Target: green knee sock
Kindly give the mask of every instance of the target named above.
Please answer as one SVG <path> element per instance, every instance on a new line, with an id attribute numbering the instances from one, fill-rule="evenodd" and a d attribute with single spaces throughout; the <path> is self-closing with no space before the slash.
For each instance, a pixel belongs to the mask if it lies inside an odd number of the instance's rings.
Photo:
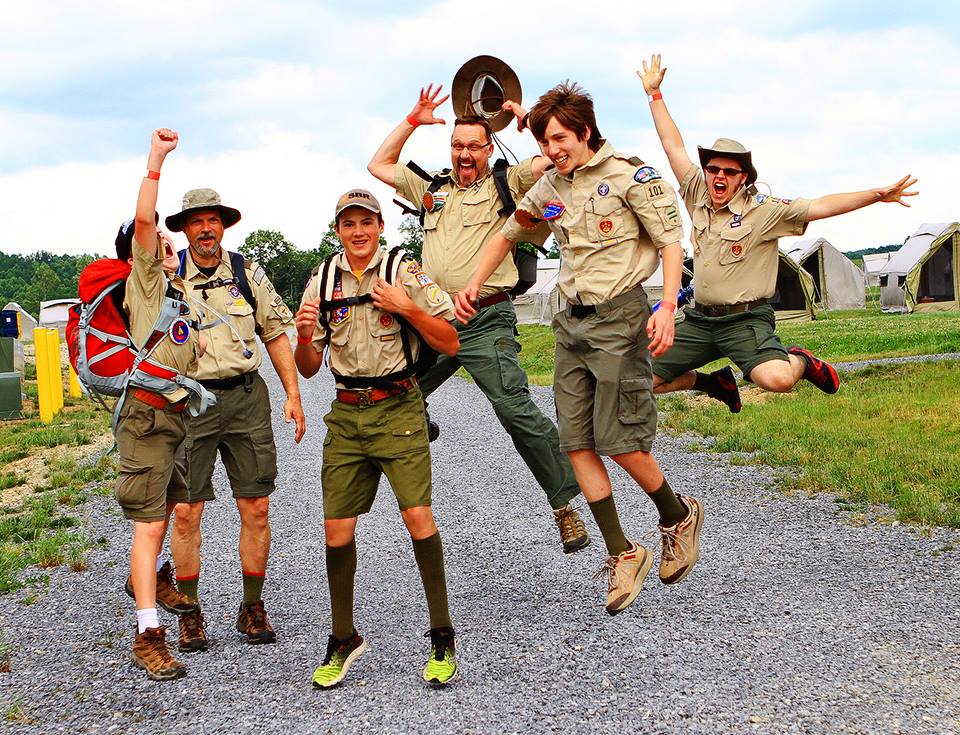
<path id="1" fill-rule="evenodd" d="M 449 614 L 442 545 L 439 532 L 427 538 L 420 540 L 412 540 L 415 556 L 420 573 L 427 601 L 431 628 L 453 627 Z"/>
<path id="2" fill-rule="evenodd" d="M 326 546 L 326 567 L 331 600 L 332 622 L 332 634 L 341 641 L 349 639 L 352 635 L 354 627 L 353 620 L 354 580 L 357 566 L 356 539 L 352 539 L 347 545 L 338 547 Z"/>
<path id="3" fill-rule="evenodd" d="M 262 592 L 265 580 L 265 573 L 261 572 L 259 573 L 243 571 L 242 575 L 243 589 L 243 603 L 250 603 L 256 602 L 262 599 Z"/>
<path id="4" fill-rule="evenodd" d="M 673 526 L 686 518 L 689 511 L 679 500 L 665 478 L 659 489 L 652 493 L 647 493 L 654 503 L 660 515 L 659 525 L 666 527 Z"/>
<path id="5" fill-rule="evenodd" d="M 177 587 L 180 592 L 188 597 L 192 602 L 198 602 L 198 597 L 199 575 L 184 578 L 178 576 L 176 579 Z"/>
<path id="6" fill-rule="evenodd" d="M 602 533 L 609 555 L 614 556 L 630 548 L 630 543 L 626 538 L 623 532 L 612 494 L 601 500 L 587 503 Z"/>

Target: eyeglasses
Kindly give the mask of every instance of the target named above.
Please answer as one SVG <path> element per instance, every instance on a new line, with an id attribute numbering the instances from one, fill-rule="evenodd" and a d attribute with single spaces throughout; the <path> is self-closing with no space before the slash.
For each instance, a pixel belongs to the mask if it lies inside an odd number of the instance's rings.
<path id="1" fill-rule="evenodd" d="M 744 170 L 726 167 L 721 167 L 714 165 L 708 165 L 704 167 L 706 172 L 712 175 L 717 175 L 722 171 L 724 175 L 730 177 L 744 173 Z"/>
<path id="2" fill-rule="evenodd" d="M 471 154 L 475 154 L 488 147 L 490 144 L 489 142 L 484 144 L 472 143 L 465 145 L 461 143 L 452 143 L 451 146 L 452 150 L 457 153 L 462 153 L 466 148 Z"/>

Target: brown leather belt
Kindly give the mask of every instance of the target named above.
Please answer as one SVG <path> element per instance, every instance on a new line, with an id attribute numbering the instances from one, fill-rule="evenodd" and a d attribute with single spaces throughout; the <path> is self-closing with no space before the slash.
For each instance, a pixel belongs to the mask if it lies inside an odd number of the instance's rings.
<path id="1" fill-rule="evenodd" d="M 165 396 L 142 389 L 137 388 L 130 391 L 130 395 L 136 399 L 159 410 L 167 410 L 173 413 L 182 413 L 188 403 L 187 397 L 174 403 L 169 401 Z"/>
<path id="2" fill-rule="evenodd" d="M 337 389 L 337 400 L 348 405 L 366 406 L 406 392 L 416 385 L 416 378 L 409 378 L 395 382 L 393 388 Z"/>
<path id="3" fill-rule="evenodd" d="M 500 303 L 509 299 L 510 297 L 508 291 L 501 291 L 482 298 L 477 301 L 477 310 L 481 309 Z"/>
<path id="4" fill-rule="evenodd" d="M 696 304 L 693 310 L 707 317 L 717 317 L 726 316 L 732 314 L 743 313 L 768 303 L 768 298 L 763 298 L 752 301 L 728 305 L 714 305 Z"/>

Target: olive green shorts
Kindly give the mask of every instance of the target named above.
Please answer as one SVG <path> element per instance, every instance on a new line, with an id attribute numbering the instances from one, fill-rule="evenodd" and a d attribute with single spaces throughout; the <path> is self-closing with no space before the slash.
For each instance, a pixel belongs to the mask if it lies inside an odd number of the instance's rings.
<path id="1" fill-rule="evenodd" d="M 657 412 L 652 390 L 652 378 L 648 348 L 649 340 L 645 330 L 650 308 L 643 289 L 638 287 L 598 307 L 597 313 L 580 318 L 571 316 L 568 309 L 557 314 L 553 319 L 556 347 L 554 386 L 561 449 L 568 452 L 588 448 L 602 455 L 613 456 L 635 451 L 650 452 L 656 434 Z"/>
<path id="2" fill-rule="evenodd" d="M 327 428 L 323 449 L 322 482 L 324 517 L 329 519 L 350 518 L 369 512 L 376 495 L 381 475 L 386 475 L 396 497 L 400 510 L 431 505 L 432 477 L 430 455 L 423 402 L 419 389 L 415 388 L 402 394 L 365 406 L 356 406 L 334 401 L 330 411 L 324 418 Z"/>
<path id="3" fill-rule="evenodd" d="M 747 312 L 718 317 L 708 317 L 690 308 L 686 308 L 684 321 L 677 323 L 674 344 L 663 356 L 653 359 L 653 373 L 669 382 L 687 372 L 724 357 L 728 358 L 738 366 L 745 378 L 749 380 L 750 371 L 759 364 L 775 359 L 789 360 L 788 354 L 775 332 L 775 313 L 772 307 L 765 304 Z"/>
<path id="4" fill-rule="evenodd" d="M 179 414 L 152 407 L 128 395 L 121 409 L 116 431 L 116 440 L 119 458 L 116 488 L 116 496 L 126 518 L 144 522 L 164 520 L 166 505 L 173 495 L 184 492 L 186 486 L 182 472 L 175 464 L 175 454 L 181 450 L 186 433 L 185 418 L 187 414 Z"/>
<path id="5" fill-rule="evenodd" d="M 187 489 L 172 498 L 178 502 L 195 502 L 215 499 L 212 476 L 218 451 L 228 476 L 234 498 L 268 496 L 274 491 L 277 474 L 277 454 L 272 427 L 270 397 L 262 376 L 254 375 L 248 385 L 213 391 L 218 401 L 202 415 L 190 419 L 185 447 Z"/>

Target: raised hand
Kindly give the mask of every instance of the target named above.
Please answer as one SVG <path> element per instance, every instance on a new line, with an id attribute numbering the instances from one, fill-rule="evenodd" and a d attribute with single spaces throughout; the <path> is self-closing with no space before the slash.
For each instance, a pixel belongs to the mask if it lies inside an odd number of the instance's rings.
<path id="1" fill-rule="evenodd" d="M 637 70 L 637 76 L 641 79 L 644 88 L 647 94 L 653 94 L 658 91 L 666 72 L 666 67 L 661 67 L 661 58 L 660 54 L 653 54 L 651 57 L 649 67 L 646 61 L 642 62 L 642 72 Z"/>
<path id="2" fill-rule="evenodd" d="M 527 114 L 527 110 L 523 108 L 520 104 L 512 100 L 506 100 L 502 105 L 502 110 L 512 112 L 516 118 L 518 131 L 522 132 L 525 128 L 524 119 Z"/>
<path id="3" fill-rule="evenodd" d="M 435 124 L 445 124 L 445 120 L 440 118 L 435 117 L 434 112 L 438 106 L 442 104 L 449 98 L 449 94 L 439 97 L 443 84 L 439 85 L 434 91 L 432 83 L 425 90 L 421 88 L 418 100 L 409 116 L 422 124 L 430 125 Z"/>
<path id="4" fill-rule="evenodd" d="M 912 177 L 908 174 L 897 182 L 885 188 L 881 188 L 880 193 L 882 202 L 896 202 L 906 207 L 910 207 L 910 203 L 903 201 L 903 197 L 916 196 L 919 192 L 906 190 L 917 182 L 917 178 Z"/>
<path id="5" fill-rule="evenodd" d="M 153 132 L 151 140 L 151 152 L 156 152 L 162 156 L 166 155 L 177 147 L 179 139 L 177 132 L 168 128 L 159 128 Z"/>

